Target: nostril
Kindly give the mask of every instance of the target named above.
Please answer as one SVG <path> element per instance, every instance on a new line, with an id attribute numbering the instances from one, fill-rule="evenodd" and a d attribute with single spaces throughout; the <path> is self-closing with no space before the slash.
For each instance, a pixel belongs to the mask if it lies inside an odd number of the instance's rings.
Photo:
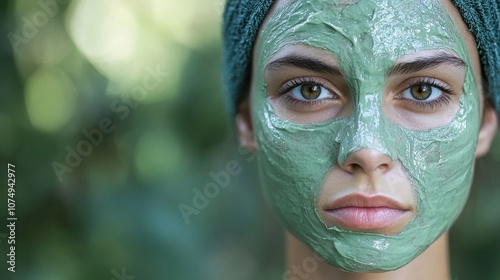
<path id="1" fill-rule="evenodd" d="M 345 170 L 349 172 L 349 173 L 353 173 L 365 170 L 363 168 L 363 167 L 358 164 L 347 164 Z"/>
<path id="2" fill-rule="evenodd" d="M 377 171 L 384 173 L 391 169 L 393 165 L 391 158 L 383 153 L 373 149 L 362 149 L 348 155 L 341 167 L 345 172 L 352 173 L 358 172 L 371 173 Z"/>
<path id="3" fill-rule="evenodd" d="M 375 169 L 377 169 L 381 171 L 383 173 L 387 172 L 390 168 L 390 165 L 388 164 L 382 164 L 380 165 Z"/>

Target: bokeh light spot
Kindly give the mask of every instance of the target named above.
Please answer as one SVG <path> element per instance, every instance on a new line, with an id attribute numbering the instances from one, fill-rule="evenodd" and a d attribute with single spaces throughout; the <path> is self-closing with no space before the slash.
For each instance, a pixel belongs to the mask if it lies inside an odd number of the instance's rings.
<path id="1" fill-rule="evenodd" d="M 41 131 L 50 133 L 58 130 L 68 123 L 74 114 L 77 94 L 76 89 L 72 82 L 63 71 L 56 68 L 51 69 L 43 68 L 30 76 L 26 82 L 25 95 L 26 108 L 29 119 L 32 125 L 37 129 Z"/>
<path id="2" fill-rule="evenodd" d="M 95 67 L 108 77 L 112 77 L 127 70 L 123 69 L 124 63 L 130 63 L 134 58 L 136 54 L 136 48 L 139 40 L 138 35 L 139 28 L 134 16 L 125 5 L 122 1 L 116 0 L 103 1 L 95 0 L 79 0 L 72 3 L 70 7 L 67 19 L 67 27 L 72 38 L 78 48 L 89 60 Z"/>

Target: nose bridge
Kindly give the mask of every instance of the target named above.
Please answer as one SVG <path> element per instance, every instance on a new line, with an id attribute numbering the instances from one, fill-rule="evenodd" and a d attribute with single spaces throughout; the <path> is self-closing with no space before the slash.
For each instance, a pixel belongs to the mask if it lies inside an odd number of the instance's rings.
<path id="1" fill-rule="evenodd" d="M 387 128 L 383 119 L 382 106 L 379 95 L 373 94 L 366 94 L 368 95 L 361 96 L 357 101 L 351 117 L 344 127 L 339 139 L 340 145 L 338 158 L 338 162 L 341 166 L 349 155 L 362 149 L 372 149 L 389 156 L 393 160 L 394 160 L 385 142 L 389 141 L 388 137 L 384 137 L 384 134 L 387 135 Z"/>

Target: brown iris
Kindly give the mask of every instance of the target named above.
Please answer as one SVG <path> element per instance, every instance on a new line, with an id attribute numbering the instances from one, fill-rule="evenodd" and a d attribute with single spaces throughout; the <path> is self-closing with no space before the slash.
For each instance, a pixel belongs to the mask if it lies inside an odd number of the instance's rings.
<path id="1" fill-rule="evenodd" d="M 319 97 L 321 93 L 321 86 L 317 84 L 314 84 L 311 83 L 307 84 L 303 84 L 301 87 L 301 94 L 305 99 L 310 100 L 315 99 Z"/>
<path id="2" fill-rule="evenodd" d="M 415 85 L 410 88 L 411 95 L 416 99 L 419 100 L 425 100 L 429 98 L 431 96 L 432 92 L 432 86 L 425 84 L 421 84 L 419 85 Z"/>

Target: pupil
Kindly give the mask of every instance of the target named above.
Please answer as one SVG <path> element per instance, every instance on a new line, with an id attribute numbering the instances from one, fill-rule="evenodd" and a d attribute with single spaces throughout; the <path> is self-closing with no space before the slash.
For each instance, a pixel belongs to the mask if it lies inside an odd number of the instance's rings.
<path id="1" fill-rule="evenodd" d="M 416 85 L 411 88 L 411 93 L 414 98 L 418 100 L 425 100 L 429 98 L 431 96 L 432 92 L 432 87 L 428 85 Z"/>
<path id="2" fill-rule="evenodd" d="M 319 97 L 321 93 L 321 88 L 319 85 L 315 84 L 304 84 L 301 88 L 301 95 L 306 99 L 315 99 Z"/>

